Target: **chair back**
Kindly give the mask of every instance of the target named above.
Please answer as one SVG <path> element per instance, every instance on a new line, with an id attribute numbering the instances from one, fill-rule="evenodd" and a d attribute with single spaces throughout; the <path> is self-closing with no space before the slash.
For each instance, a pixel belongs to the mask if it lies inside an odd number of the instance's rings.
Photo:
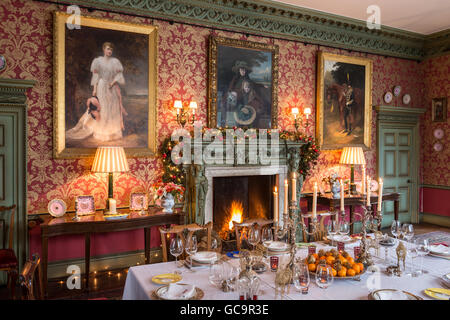
<path id="1" fill-rule="evenodd" d="M 194 232 L 203 230 L 207 230 L 207 250 L 211 250 L 212 228 L 212 221 L 204 225 L 200 225 L 196 223 L 184 225 L 174 225 L 169 228 L 165 228 L 161 227 L 159 229 L 161 236 L 162 249 L 163 257 L 163 261 L 166 262 L 168 261 L 167 246 L 167 241 L 172 233 L 178 236 L 182 239 L 183 244 L 184 248 L 186 244 L 186 240 L 184 236 L 184 231 L 187 230 L 188 232 L 187 236 L 188 238 L 192 236 Z M 185 255 L 184 251 L 180 258 Z"/>
<path id="2" fill-rule="evenodd" d="M 10 220 L 8 230 L 9 230 L 8 235 L 8 247 L 6 248 L 13 249 L 14 228 L 14 222 L 16 206 L 15 204 L 9 207 L 5 206 L 0 206 L 0 214 L 2 214 L 9 211 L 10 213 Z M 5 247 L 6 229 L 6 227 L 4 223 L 3 225 L 3 248 Z"/>
<path id="3" fill-rule="evenodd" d="M 36 252 L 29 261 L 26 262 L 22 271 L 19 277 L 19 282 L 22 289 L 22 300 L 40 300 L 43 298 L 43 294 L 42 275 L 40 265 L 40 257 Z"/>
<path id="4" fill-rule="evenodd" d="M 241 250 L 241 239 L 242 233 L 244 230 L 249 228 L 255 225 L 262 231 L 262 229 L 267 228 L 272 228 L 273 223 L 273 219 L 267 219 L 256 218 L 252 219 L 249 219 L 245 220 L 241 223 L 236 223 L 238 222 L 233 221 L 234 228 L 235 230 L 236 242 L 237 250 Z"/>

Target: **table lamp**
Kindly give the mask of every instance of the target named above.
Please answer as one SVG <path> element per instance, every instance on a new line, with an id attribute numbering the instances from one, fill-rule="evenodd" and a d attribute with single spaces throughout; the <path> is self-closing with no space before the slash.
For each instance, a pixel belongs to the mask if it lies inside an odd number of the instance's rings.
<path id="1" fill-rule="evenodd" d="M 115 203 L 110 209 L 110 200 L 116 201 L 113 198 L 113 172 L 125 172 L 129 171 L 129 169 L 125 153 L 123 147 L 98 147 L 95 155 L 91 170 L 92 172 L 103 173 L 109 173 L 108 188 L 108 198 L 106 204 L 106 211 L 110 211 L 112 214 L 116 213 Z"/>
<path id="2" fill-rule="evenodd" d="M 342 164 L 350 164 L 351 166 L 351 172 L 350 191 L 352 195 L 356 195 L 357 194 L 356 190 L 356 186 L 354 182 L 354 165 L 364 165 L 366 164 L 364 155 L 363 151 L 361 147 L 344 147 L 342 151 L 341 157 L 339 163 Z"/>

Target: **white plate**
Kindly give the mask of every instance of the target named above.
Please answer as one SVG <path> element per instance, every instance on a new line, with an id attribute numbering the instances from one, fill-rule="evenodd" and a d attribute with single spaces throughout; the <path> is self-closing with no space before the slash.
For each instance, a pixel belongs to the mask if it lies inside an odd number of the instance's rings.
<path id="1" fill-rule="evenodd" d="M 289 249 L 289 245 L 286 243 L 278 241 L 266 241 L 265 243 L 264 241 L 264 246 L 265 246 L 271 251 L 285 251 Z"/>
<path id="2" fill-rule="evenodd" d="M 196 293 L 194 285 L 180 284 L 174 283 L 166 286 L 164 286 L 156 290 L 156 295 L 160 298 L 166 300 L 187 300 L 193 297 Z"/>
<path id="3" fill-rule="evenodd" d="M 382 289 L 376 291 L 372 293 L 372 297 L 376 300 L 417 300 L 417 297 L 409 293 L 393 289 Z"/>
<path id="4" fill-rule="evenodd" d="M 209 251 L 200 251 L 202 252 L 198 252 L 193 255 L 192 256 L 192 260 L 197 262 L 204 263 L 209 263 L 217 260 L 220 258 L 217 252 Z"/>
<path id="5" fill-rule="evenodd" d="M 434 254 L 445 256 L 450 256 L 450 248 L 443 245 L 431 245 L 430 248 L 430 252 Z"/>
<path id="6" fill-rule="evenodd" d="M 411 99 L 410 95 L 409 94 L 405 94 L 403 97 L 403 99 L 402 99 L 404 104 L 406 104 L 406 105 L 410 103 Z"/>
<path id="7" fill-rule="evenodd" d="M 67 208 L 66 204 L 63 200 L 59 199 L 54 199 L 50 201 L 48 205 L 48 210 L 51 216 L 52 215 L 54 217 L 62 217 L 65 213 Z"/>
<path id="8" fill-rule="evenodd" d="M 352 242 L 354 239 L 347 235 L 334 235 L 327 238 L 329 239 L 338 242 L 344 242 L 342 243 Z"/>

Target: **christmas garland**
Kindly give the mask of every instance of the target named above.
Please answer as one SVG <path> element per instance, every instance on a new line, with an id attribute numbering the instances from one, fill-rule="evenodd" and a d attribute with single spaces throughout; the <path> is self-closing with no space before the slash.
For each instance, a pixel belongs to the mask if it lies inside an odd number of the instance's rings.
<path id="1" fill-rule="evenodd" d="M 159 151 L 161 155 L 164 169 L 164 172 L 162 177 L 162 181 L 166 183 L 169 182 L 173 182 L 179 185 L 184 185 L 185 179 L 182 169 L 182 164 L 174 164 L 171 158 L 171 154 L 172 148 L 179 142 L 175 141 L 171 141 L 171 137 L 167 137 L 163 142 Z"/>

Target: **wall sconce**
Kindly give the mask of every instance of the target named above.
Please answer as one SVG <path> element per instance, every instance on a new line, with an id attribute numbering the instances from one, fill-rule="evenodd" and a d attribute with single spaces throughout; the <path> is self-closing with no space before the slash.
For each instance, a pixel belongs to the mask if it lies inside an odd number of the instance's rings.
<path id="1" fill-rule="evenodd" d="M 183 105 L 182 101 L 178 100 L 177 99 L 174 103 L 174 107 L 177 111 L 177 123 L 178 123 L 183 127 L 184 127 L 186 123 L 193 124 L 195 120 L 195 112 L 197 108 L 197 104 L 195 101 L 191 101 L 188 108 L 183 107 Z M 192 113 L 192 116 L 189 120 L 189 116 L 188 111 L 190 109 Z"/>
<path id="2" fill-rule="evenodd" d="M 297 117 L 299 114 L 299 108 L 295 107 L 293 107 L 291 111 L 293 116 L 294 116 L 294 125 L 297 132 L 298 130 L 299 125 Z M 304 107 L 304 112 L 303 112 L 306 117 L 306 126 L 308 126 L 309 122 L 309 116 L 311 113 L 311 108 L 307 107 L 305 109 Z M 303 125 L 303 122 L 301 116 L 300 119 L 300 124 Z"/>

